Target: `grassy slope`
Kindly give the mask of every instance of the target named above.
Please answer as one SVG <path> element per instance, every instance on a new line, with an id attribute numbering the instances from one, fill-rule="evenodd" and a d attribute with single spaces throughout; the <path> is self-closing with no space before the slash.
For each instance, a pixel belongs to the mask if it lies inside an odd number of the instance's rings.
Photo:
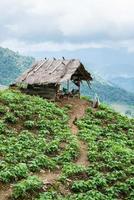
<path id="1" fill-rule="evenodd" d="M 122 116 L 103 106 L 97 111 L 89 108 L 85 117 L 77 122 L 79 129 L 79 137 L 87 143 L 88 147 L 88 154 L 89 166 L 87 167 L 79 166 L 72 161 L 77 158 L 79 153 L 78 148 L 78 143 L 76 137 L 72 135 L 67 125 L 68 117 L 65 110 L 59 108 L 52 103 L 50 103 L 38 97 L 32 97 L 8 90 L 0 93 L 0 179 L 0 183 L 14 183 L 13 198 L 30 199 L 35 198 L 39 200 L 58 199 L 98 200 L 133 199 L 134 195 L 132 189 L 134 185 L 133 172 L 133 151 L 134 145 L 133 141 L 134 131 L 134 121 Z M 43 189 L 43 184 L 37 177 L 33 176 L 35 171 L 40 171 L 42 169 L 61 170 L 61 176 L 59 181 L 45 189 Z M 61 194 L 61 186 L 66 192 L 65 194 Z"/>
<path id="2" fill-rule="evenodd" d="M 67 161 L 69 162 L 75 158 L 78 154 L 77 142 L 74 136 L 70 132 L 67 123 L 68 118 L 65 111 L 59 108 L 54 104 L 37 97 L 33 97 L 22 94 L 18 92 L 13 92 L 8 90 L 0 93 L 0 160 L 0 181 L 7 183 L 17 181 L 23 178 L 28 176 L 32 172 L 37 171 L 43 168 L 48 169 L 56 169 L 63 165 Z"/>
<path id="3" fill-rule="evenodd" d="M 133 179 L 134 171 L 133 159 L 134 147 L 134 119 L 130 120 L 126 117 L 124 117 L 103 105 L 101 105 L 99 110 L 95 110 L 91 108 L 88 108 L 86 116 L 82 119 L 76 122 L 79 128 L 79 137 L 87 143 L 88 147 L 88 154 L 89 166 L 85 168 L 71 164 L 64 166 L 62 173 L 61 180 L 66 188 L 69 188 L 71 195 L 62 199 L 69 200 L 75 199 L 80 200 L 117 200 L 119 199 L 130 200 L 134 199 L 134 177 Z M 49 195 L 51 194 L 46 194 L 43 196 L 47 199 L 45 195 Z M 40 200 L 44 200 L 41 197 Z"/>
<path id="4" fill-rule="evenodd" d="M 73 190 L 79 192 L 87 192 L 88 195 L 94 196 L 94 199 L 134 199 L 134 190 L 133 192 L 134 180 L 133 176 L 134 168 L 133 162 L 134 144 L 133 140 L 134 138 L 134 119 L 130 120 L 127 118 L 119 114 L 114 112 L 110 109 L 105 106 L 101 106 L 97 112 L 90 108 L 87 111 L 87 115 L 81 120 L 77 123 L 80 129 L 79 135 L 88 145 L 88 158 L 90 162 L 89 168 L 87 170 L 88 181 L 84 182 L 80 180 L 73 182 Z M 86 196 L 84 193 L 83 196 Z"/>

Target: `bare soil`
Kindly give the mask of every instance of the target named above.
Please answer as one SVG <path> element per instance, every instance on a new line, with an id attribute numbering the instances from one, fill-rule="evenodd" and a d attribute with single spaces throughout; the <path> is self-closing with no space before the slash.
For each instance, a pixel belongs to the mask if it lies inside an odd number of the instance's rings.
<path id="1" fill-rule="evenodd" d="M 73 99 L 69 102 L 72 106 L 72 108 L 69 114 L 70 118 L 69 123 L 69 125 L 72 131 L 72 133 L 76 135 L 76 137 L 78 132 L 78 128 L 75 124 L 75 121 L 83 117 L 85 114 L 86 109 L 89 107 L 90 103 L 85 100 L 75 99 Z M 76 164 L 86 166 L 88 165 L 87 149 L 87 145 L 82 141 L 80 140 L 79 139 L 78 137 L 80 155 L 77 161 L 76 160 Z"/>
<path id="2" fill-rule="evenodd" d="M 63 99 L 62 102 L 58 102 L 57 104 L 61 107 L 63 107 L 67 105 L 70 105 L 71 107 L 69 113 L 69 118 L 70 116 L 69 122 L 69 126 L 72 131 L 72 134 L 76 135 L 77 138 L 79 143 L 79 148 L 80 154 L 78 158 L 75 163 L 86 167 L 89 163 L 88 164 L 87 149 L 87 145 L 77 137 L 78 129 L 75 123 L 76 120 L 82 118 L 84 115 L 86 110 L 90 104 L 90 103 L 85 100 L 80 99 L 76 98 L 72 98 L 70 99 Z M 36 175 L 43 181 L 44 185 L 44 190 L 55 183 L 58 179 L 61 173 L 61 171 L 60 170 L 52 171 L 41 170 L 40 172 L 35 174 Z M 11 185 L 2 185 L 1 183 L 0 188 L 0 200 L 8 200 L 11 195 L 12 189 L 11 190 Z M 63 191 L 63 193 L 67 192 L 68 191 Z"/>
<path id="3" fill-rule="evenodd" d="M 49 171 L 48 169 L 48 171 L 42 170 L 40 172 L 36 174 L 43 182 L 45 184 L 53 184 L 55 181 L 56 180 L 58 179 L 60 174 L 60 170 L 53 171 Z"/>
<path id="4" fill-rule="evenodd" d="M 11 195 L 12 189 L 11 190 L 11 185 L 1 184 L 0 185 L 0 200 L 8 200 Z"/>
<path id="5" fill-rule="evenodd" d="M 69 126 L 73 134 L 75 134 L 77 137 L 78 129 L 76 125 L 75 126 L 75 121 L 83 117 L 87 108 L 89 107 L 90 103 L 85 100 L 80 99 L 76 98 L 73 98 L 69 99 L 63 99 L 62 102 L 58 102 L 58 105 L 61 107 L 63 107 L 67 105 L 70 105 L 71 107 L 69 114 Z M 44 171 L 42 170 L 41 172 L 36 175 L 45 183 L 48 184 L 53 184 L 59 177 L 61 172 L 59 171 L 61 170 L 55 171 Z M 82 165 L 86 167 L 89 163 L 88 164 L 87 149 L 87 145 L 82 141 L 78 138 L 79 146 L 80 155 L 76 162 L 75 163 L 79 165 Z"/>
<path id="6" fill-rule="evenodd" d="M 70 119 L 69 120 L 69 126 L 73 134 L 75 134 L 77 137 L 78 129 L 76 125 L 75 126 L 75 121 L 83 117 L 87 108 L 89 107 L 90 103 L 85 100 L 80 99 L 76 98 L 73 98 L 69 99 L 63 99 L 62 102 L 60 102 L 57 104 L 61 107 L 63 107 L 67 105 L 71 105 L 71 108 L 69 114 Z M 41 172 L 37 174 L 39 177 L 44 183 L 45 185 L 45 182 L 49 184 L 53 184 L 59 177 L 61 172 L 60 171 L 60 170 L 52 172 L 53 171 L 49 171 L 47 172 L 42 170 Z M 86 167 L 89 163 L 88 164 L 87 149 L 87 145 L 82 141 L 78 138 L 79 146 L 80 155 L 79 157 L 75 163 L 79 165 L 82 165 Z"/>

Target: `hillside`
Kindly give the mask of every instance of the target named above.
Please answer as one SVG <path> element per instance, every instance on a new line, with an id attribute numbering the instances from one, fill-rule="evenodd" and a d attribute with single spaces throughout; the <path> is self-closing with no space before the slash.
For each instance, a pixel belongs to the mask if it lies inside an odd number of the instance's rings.
<path id="1" fill-rule="evenodd" d="M 127 91 L 134 93 L 134 77 L 116 77 L 112 79 L 111 78 L 111 82 L 115 85 L 126 90 Z"/>
<path id="2" fill-rule="evenodd" d="M 91 84 L 91 90 L 85 83 L 81 90 L 83 95 L 87 96 L 91 96 L 93 99 L 96 93 L 97 94 L 102 102 L 105 102 L 110 104 L 112 103 L 116 103 L 130 105 L 134 106 L 134 94 L 126 91 L 126 90 L 120 88 L 104 80 L 100 77 L 96 75 L 94 75 L 94 80 Z"/>
<path id="3" fill-rule="evenodd" d="M 20 74 L 25 70 L 26 70 L 28 66 L 32 64 L 33 61 L 34 63 L 34 58 L 30 57 L 22 56 L 17 53 L 14 52 L 8 49 L 2 48 L 0 46 L 0 85 L 8 85 L 17 78 L 19 74 Z"/>
<path id="4" fill-rule="evenodd" d="M 88 95 L 94 98 L 94 95 L 97 94 L 100 98 L 101 101 L 108 103 L 119 103 L 129 105 L 134 105 L 134 94 L 133 94 L 122 89 L 102 79 L 102 78 L 95 74 L 93 84 L 92 83 L 91 88 L 90 92 L 89 89 L 86 84 L 82 88 L 82 94 L 88 96 Z M 0 48 L 0 85 L 7 85 L 14 81 L 16 78 L 17 77 L 28 68 L 29 68 L 34 61 L 34 59 L 35 58 L 22 56 L 8 49 Z"/>
<path id="5" fill-rule="evenodd" d="M 5 90 L 0 93 L 0 199 L 5 200 L 9 199 L 16 200 L 46 200 L 50 199 L 65 200 L 116 200 L 120 199 L 125 200 L 132 200 L 134 196 L 133 185 L 134 187 L 133 170 L 133 155 L 134 119 L 129 119 L 126 117 L 122 116 L 103 105 L 102 104 L 98 110 L 91 108 L 91 102 L 85 100 L 73 99 L 69 101 L 65 100 L 56 105 L 38 97 L 24 95 L 17 91 Z"/>

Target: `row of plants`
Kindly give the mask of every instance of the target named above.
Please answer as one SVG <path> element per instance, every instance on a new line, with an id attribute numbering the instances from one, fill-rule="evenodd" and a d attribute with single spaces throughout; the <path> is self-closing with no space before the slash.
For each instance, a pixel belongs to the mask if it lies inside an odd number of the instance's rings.
<path id="1" fill-rule="evenodd" d="M 88 144 L 88 155 L 89 165 L 86 170 L 88 178 L 84 179 L 76 180 L 72 181 L 70 185 L 71 189 L 74 193 L 84 193 L 89 192 L 94 190 L 96 195 L 100 193 L 102 197 L 94 198 L 97 199 L 134 199 L 133 185 L 134 187 L 134 177 L 133 179 L 134 171 L 134 140 L 133 142 L 134 134 L 134 119 L 130 119 L 115 112 L 111 109 L 104 105 L 101 105 L 99 109 L 95 110 L 89 107 L 85 117 L 77 122 L 77 124 L 80 130 L 78 136 Z"/>
<path id="2" fill-rule="evenodd" d="M 72 135 L 70 130 L 67 125 L 68 121 L 67 108 L 61 109 L 54 104 L 42 99 L 38 97 L 31 97 L 16 91 L 7 90 L 0 93 L 0 182 L 5 183 L 13 182 L 13 186 L 12 199 L 47 200 L 51 199 L 64 200 L 116 200 L 120 199 L 125 200 L 130 200 L 134 199 L 134 178 L 134 163 L 133 156 L 134 144 L 133 140 L 134 136 L 134 120 L 120 115 L 104 105 L 103 105 L 97 110 L 88 107 L 85 117 L 77 121 L 76 123 L 79 128 L 79 138 L 88 144 L 88 154 L 89 166 L 85 167 L 76 164 L 75 161 L 79 155 L 79 149 L 77 137 Z M 40 181 L 38 177 L 31 175 L 35 172 L 44 169 L 55 170 L 61 168 L 61 175 L 55 183 L 46 188 L 42 181 Z"/>
<path id="3" fill-rule="evenodd" d="M 61 109 L 53 103 L 47 101 L 38 97 L 33 97 L 23 94 L 18 91 L 5 90 L 0 93 L 0 182 L 12 182 L 20 180 L 27 177 L 31 172 L 39 171 L 42 169 L 48 169 L 53 170 L 58 168 L 62 166 L 67 162 L 74 160 L 79 155 L 77 138 L 71 134 L 70 130 L 67 125 L 68 119 L 67 113 L 67 109 Z"/>
<path id="4" fill-rule="evenodd" d="M 79 200 L 116 200 L 120 199 L 125 200 L 130 200 L 134 199 L 134 159 L 133 154 L 134 156 L 134 119 L 129 119 L 115 112 L 111 109 L 104 105 L 101 105 L 99 109 L 97 110 L 88 107 L 86 114 L 84 118 L 77 121 L 76 123 L 79 128 L 79 138 L 83 140 L 88 146 L 88 154 L 89 166 L 85 167 L 70 162 L 65 164 L 62 169 L 62 172 L 59 180 L 63 187 L 68 191 L 68 195 L 62 195 L 57 191 L 41 193 L 39 198 L 39 200 L 54 199 L 60 200 L 61 199 L 66 200 L 70 200 L 74 199 Z"/>

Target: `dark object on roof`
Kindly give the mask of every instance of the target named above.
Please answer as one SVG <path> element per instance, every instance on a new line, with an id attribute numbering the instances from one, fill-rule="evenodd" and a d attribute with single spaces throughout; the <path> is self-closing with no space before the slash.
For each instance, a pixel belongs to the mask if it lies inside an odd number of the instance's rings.
<path id="1" fill-rule="evenodd" d="M 32 85 L 33 84 L 41 84 L 45 85 L 53 83 L 57 84 L 61 84 L 63 82 L 67 80 L 74 80 L 76 76 L 79 77 L 80 80 L 91 81 L 92 79 L 91 74 L 87 71 L 86 70 L 81 62 L 78 60 L 73 59 L 69 60 L 50 60 L 46 59 L 48 60 L 43 60 L 38 62 L 33 65 L 31 69 L 28 70 L 23 74 L 16 80 L 16 84 L 19 83 L 24 83 Z"/>
<path id="2" fill-rule="evenodd" d="M 12 84 L 11 87 L 18 85 L 27 85 L 27 87 L 20 87 L 22 91 L 28 94 L 34 95 L 38 95 L 45 98 L 53 100 L 57 99 L 59 92 L 61 83 L 67 81 L 67 86 L 69 91 L 69 80 L 70 80 L 76 85 L 79 87 L 79 94 L 80 92 L 80 82 L 83 81 L 87 81 L 88 85 L 89 85 L 91 80 L 92 80 L 91 74 L 85 69 L 82 63 L 78 60 L 73 59 L 69 60 L 65 60 L 61 59 L 62 60 L 56 60 L 55 58 L 52 60 L 47 60 L 49 59 L 42 60 L 34 64 L 31 69 L 28 70 L 23 74 L 16 80 L 15 84 Z"/>

